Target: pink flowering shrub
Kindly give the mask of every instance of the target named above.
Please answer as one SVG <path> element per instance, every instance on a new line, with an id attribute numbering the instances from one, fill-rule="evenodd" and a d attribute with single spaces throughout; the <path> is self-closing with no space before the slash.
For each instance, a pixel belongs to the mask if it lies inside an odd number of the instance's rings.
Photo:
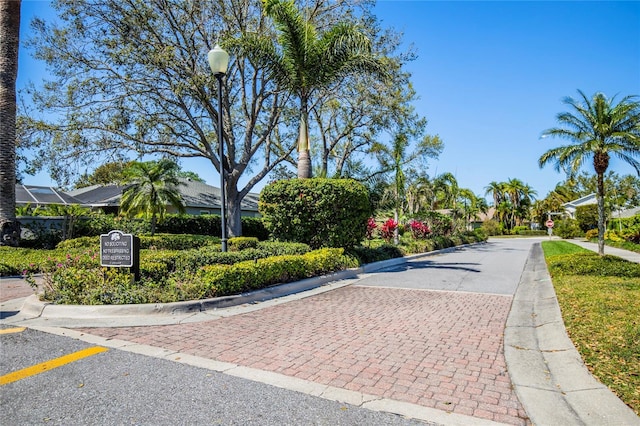
<path id="1" fill-rule="evenodd" d="M 390 218 L 381 225 L 380 230 L 381 237 L 387 242 L 389 242 L 394 238 L 394 233 L 398 226 L 398 222 Z"/>
<path id="2" fill-rule="evenodd" d="M 416 239 L 426 238 L 431 234 L 431 230 L 428 225 L 418 220 L 411 220 L 409 224 L 413 238 Z"/>
<path id="3" fill-rule="evenodd" d="M 366 233 L 365 235 L 368 240 L 370 240 L 374 238 L 374 233 L 377 229 L 377 225 L 374 218 L 370 217 L 367 222 L 367 226 Z"/>

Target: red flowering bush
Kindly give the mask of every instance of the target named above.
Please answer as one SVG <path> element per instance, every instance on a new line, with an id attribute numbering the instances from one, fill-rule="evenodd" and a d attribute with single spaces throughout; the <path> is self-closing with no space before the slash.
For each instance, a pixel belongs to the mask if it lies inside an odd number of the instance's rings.
<path id="1" fill-rule="evenodd" d="M 386 242 L 390 242 L 393 238 L 394 237 L 394 233 L 398 226 L 398 222 L 391 218 L 389 219 L 383 223 L 380 229 L 380 233 L 382 237 Z"/>
<path id="2" fill-rule="evenodd" d="M 431 230 L 428 225 L 418 220 L 413 220 L 409 222 L 409 223 L 413 238 L 416 239 L 426 238 L 431 234 Z"/>
<path id="3" fill-rule="evenodd" d="M 368 240 L 370 240 L 374 238 L 374 233 L 377 229 L 377 225 L 374 218 L 370 217 L 367 222 L 367 226 L 366 233 L 365 235 Z"/>

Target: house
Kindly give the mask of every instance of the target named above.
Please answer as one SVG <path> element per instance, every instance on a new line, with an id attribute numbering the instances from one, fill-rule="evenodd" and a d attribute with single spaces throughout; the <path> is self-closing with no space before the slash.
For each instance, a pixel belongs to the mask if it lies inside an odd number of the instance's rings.
<path id="1" fill-rule="evenodd" d="M 588 195 L 572 201 L 562 204 L 565 209 L 565 213 L 572 219 L 576 219 L 575 218 L 576 209 L 581 206 L 588 205 L 592 205 L 597 203 L 596 195 L 597 194 L 593 193 Z"/>
<path id="2" fill-rule="evenodd" d="M 45 207 L 49 205 L 65 205 L 82 204 L 82 202 L 71 195 L 53 187 L 30 185 L 16 184 L 15 188 L 16 200 L 16 207 L 25 207 L 30 206 L 34 208 L 41 207 Z"/>
<path id="3" fill-rule="evenodd" d="M 640 207 L 637 207 L 633 208 L 619 211 L 617 210 L 613 212 L 612 213 L 612 218 L 622 218 L 622 219 L 626 218 L 630 218 L 640 214 Z"/>
<path id="4" fill-rule="evenodd" d="M 95 210 L 101 210 L 107 213 L 117 213 L 119 208 L 121 196 L 127 186 L 115 185 L 95 185 L 65 192 L 55 188 L 26 185 L 16 185 L 16 206 L 25 206 L 29 204 L 33 206 L 43 206 L 49 204 L 61 204 L 68 205 L 75 204 Z M 186 213 L 191 215 L 214 214 L 220 215 L 220 189 L 201 182 L 194 181 L 181 177 L 179 188 L 185 207 Z M 241 201 L 241 216 L 259 217 L 258 204 L 259 193 L 250 193 Z M 172 206 L 167 206 L 167 213 L 177 213 L 176 209 Z"/>

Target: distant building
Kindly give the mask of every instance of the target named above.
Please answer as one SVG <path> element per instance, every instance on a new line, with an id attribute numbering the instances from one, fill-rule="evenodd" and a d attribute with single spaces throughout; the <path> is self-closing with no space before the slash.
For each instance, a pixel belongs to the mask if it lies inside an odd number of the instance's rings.
<path id="1" fill-rule="evenodd" d="M 55 204 L 58 205 L 63 205 L 82 204 L 82 202 L 71 195 L 55 188 L 51 187 L 30 185 L 16 184 L 15 190 L 16 198 L 16 207 L 23 207 L 30 206 L 33 208 L 40 207 L 44 207 Z"/>
<path id="2" fill-rule="evenodd" d="M 95 185 L 65 192 L 54 188 L 28 185 L 16 185 L 16 206 L 25 206 L 29 203 L 32 207 L 43 206 L 50 204 L 61 204 L 66 205 L 75 204 L 95 210 L 101 210 L 107 213 L 118 213 L 121 198 L 126 186 L 116 185 Z M 220 215 L 220 189 L 201 182 L 193 181 L 189 179 L 181 178 L 179 188 L 185 207 L 186 213 L 192 215 L 213 214 Z M 258 206 L 259 193 L 250 193 L 241 201 L 241 216 L 259 217 Z M 167 206 L 167 213 L 177 213 L 176 209 L 172 206 Z"/>
<path id="3" fill-rule="evenodd" d="M 593 205 L 597 203 L 596 195 L 597 194 L 593 193 L 588 195 L 572 201 L 563 204 L 565 209 L 565 213 L 572 219 L 576 219 L 575 218 L 576 209 L 581 206 L 588 205 Z"/>

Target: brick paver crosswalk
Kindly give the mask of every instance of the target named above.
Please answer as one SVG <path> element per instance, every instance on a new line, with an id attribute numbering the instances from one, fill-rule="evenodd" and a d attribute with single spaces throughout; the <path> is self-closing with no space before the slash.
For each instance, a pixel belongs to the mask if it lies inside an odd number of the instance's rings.
<path id="1" fill-rule="evenodd" d="M 527 424 L 526 415 L 511 386 L 503 353 L 503 331 L 512 300 L 512 296 L 485 294 L 350 286 L 311 297 L 231 317 L 198 323 L 162 326 L 82 329 L 87 333 L 149 345 L 263 370 L 372 395 L 471 416 L 512 424 Z"/>

